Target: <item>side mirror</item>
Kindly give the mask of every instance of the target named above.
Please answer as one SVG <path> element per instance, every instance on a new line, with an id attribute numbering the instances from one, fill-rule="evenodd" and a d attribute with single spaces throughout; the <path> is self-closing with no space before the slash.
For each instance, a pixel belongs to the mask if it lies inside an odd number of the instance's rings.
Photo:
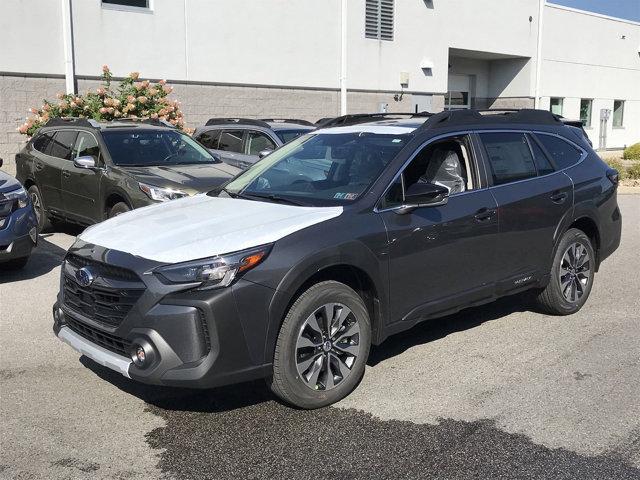
<path id="1" fill-rule="evenodd" d="M 82 156 L 75 159 L 74 160 L 74 166 L 78 168 L 85 169 L 95 169 L 96 167 L 96 160 L 94 157 L 90 156 Z"/>
<path id="2" fill-rule="evenodd" d="M 417 208 L 424 207 L 429 207 L 445 205 L 448 201 L 449 195 L 449 190 L 443 186 L 431 183 L 415 183 L 408 188 L 405 193 L 405 204 L 395 212 L 402 214 L 409 213 Z"/>
<path id="3" fill-rule="evenodd" d="M 260 151 L 258 154 L 259 159 L 261 159 L 272 153 L 275 150 L 270 149 L 267 149 Z"/>
<path id="4" fill-rule="evenodd" d="M 214 159 L 217 163 L 221 163 L 222 161 L 221 155 L 218 153 L 212 150 L 209 150 L 209 152 Z"/>

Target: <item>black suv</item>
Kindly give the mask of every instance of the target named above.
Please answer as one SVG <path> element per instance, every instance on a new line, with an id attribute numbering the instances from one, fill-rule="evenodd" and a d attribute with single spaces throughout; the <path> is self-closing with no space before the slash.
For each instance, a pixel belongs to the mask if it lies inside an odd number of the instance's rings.
<path id="1" fill-rule="evenodd" d="M 17 178 L 27 188 L 37 215 L 40 232 L 52 220 L 66 220 L 86 225 L 95 223 L 138 207 L 208 191 L 228 180 L 240 170 L 223 163 L 187 135 L 163 122 L 155 121 L 136 121 L 100 122 L 84 119 L 50 119 L 16 156 Z"/>
<path id="2" fill-rule="evenodd" d="M 277 119 L 273 118 L 260 120 L 237 118 L 212 118 L 206 122 L 205 126 L 197 128 L 193 137 L 224 162 L 236 167 L 244 169 L 252 165 L 275 149 L 303 134 L 308 133 L 316 128 L 312 123 L 303 120 L 295 119 Z"/>
<path id="3" fill-rule="evenodd" d="M 55 334 L 83 354 L 131 378 L 146 383 L 190 387 L 209 387 L 263 377 L 283 400 L 303 408 L 316 408 L 338 401 L 356 387 L 364 372 L 370 346 L 420 322 L 532 288 L 541 307 L 552 314 L 565 315 L 578 311 L 587 300 L 600 264 L 620 245 L 621 217 L 617 202 L 617 176 L 583 140 L 548 111 L 524 110 L 515 112 L 450 111 L 424 118 L 346 119 L 293 140 L 212 193 L 134 211 L 87 229 L 69 250 L 61 272 L 61 290 L 53 310 Z"/>

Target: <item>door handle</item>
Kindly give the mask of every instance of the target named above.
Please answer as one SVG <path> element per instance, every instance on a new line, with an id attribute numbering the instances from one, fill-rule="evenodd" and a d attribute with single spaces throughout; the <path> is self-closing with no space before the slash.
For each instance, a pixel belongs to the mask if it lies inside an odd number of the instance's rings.
<path id="1" fill-rule="evenodd" d="M 477 211 L 474 217 L 478 222 L 484 222 L 489 220 L 494 217 L 496 213 L 496 209 L 490 209 L 485 207 Z"/>
<path id="2" fill-rule="evenodd" d="M 62 172 L 62 176 L 66 178 L 69 178 L 71 175 L 72 174 L 68 171 L 64 170 Z"/>
<path id="3" fill-rule="evenodd" d="M 44 168 L 44 164 L 40 162 L 36 162 L 35 165 L 35 169 L 38 171 L 42 170 Z"/>
<path id="4" fill-rule="evenodd" d="M 566 192 L 556 192 L 551 195 L 550 199 L 551 199 L 553 203 L 558 204 L 562 204 L 567 199 L 568 195 Z"/>

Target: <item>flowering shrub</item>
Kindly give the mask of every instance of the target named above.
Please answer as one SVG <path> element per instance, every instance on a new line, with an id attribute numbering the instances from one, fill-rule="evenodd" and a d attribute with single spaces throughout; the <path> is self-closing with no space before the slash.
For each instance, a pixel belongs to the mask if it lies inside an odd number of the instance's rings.
<path id="1" fill-rule="evenodd" d="M 179 102 L 167 98 L 173 88 L 166 84 L 165 79 L 153 84 L 147 80 L 139 80 L 139 72 L 131 72 L 116 88 L 112 88 L 112 74 L 107 65 L 103 65 L 102 73 L 103 86 L 97 88 L 95 92 L 89 92 L 84 95 L 58 93 L 56 102 L 45 101 L 40 109 L 34 108 L 30 109 L 31 116 L 17 129 L 20 133 L 31 136 L 51 118 L 60 117 L 82 117 L 102 121 L 108 121 L 120 118 L 150 118 L 164 120 L 185 131 L 183 115 L 179 108 Z"/>

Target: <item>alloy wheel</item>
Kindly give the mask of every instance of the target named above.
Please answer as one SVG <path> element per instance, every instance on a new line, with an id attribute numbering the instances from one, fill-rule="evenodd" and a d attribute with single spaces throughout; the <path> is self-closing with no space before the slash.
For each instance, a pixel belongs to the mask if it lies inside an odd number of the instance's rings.
<path id="1" fill-rule="evenodd" d="M 338 303 L 331 303 L 320 306 L 308 317 L 300 329 L 296 345 L 296 352 L 295 359 L 298 373 L 306 386 L 314 390 L 329 390 L 336 387 L 349 376 L 361 350 L 360 339 L 360 324 L 353 312 L 345 305 Z"/>
<path id="2" fill-rule="evenodd" d="M 563 255 L 560 265 L 559 272 L 559 281 L 562 293 L 565 299 L 570 302 L 575 303 L 584 295 L 592 276 L 590 255 L 586 247 L 582 244 L 577 242 L 572 244 L 568 247 Z"/>
<path id="3" fill-rule="evenodd" d="M 39 196 L 34 192 L 30 193 L 30 197 L 32 204 L 36 217 L 38 224 L 41 224 L 42 212 L 42 207 Z"/>

